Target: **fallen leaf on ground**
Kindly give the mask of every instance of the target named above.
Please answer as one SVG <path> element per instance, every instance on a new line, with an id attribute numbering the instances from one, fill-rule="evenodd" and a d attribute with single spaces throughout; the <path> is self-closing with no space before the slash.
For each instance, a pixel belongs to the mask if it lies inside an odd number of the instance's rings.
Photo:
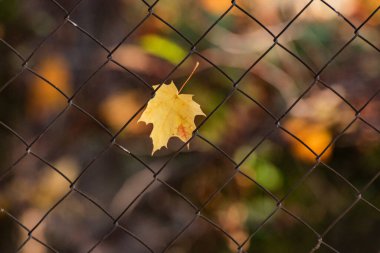
<path id="1" fill-rule="evenodd" d="M 189 94 L 180 94 L 173 81 L 169 85 L 163 84 L 156 92 L 154 97 L 149 101 L 147 106 L 140 118 L 138 122 L 142 121 L 147 124 L 152 123 L 153 127 L 150 137 L 152 138 L 153 146 L 152 154 L 163 147 L 167 147 L 167 143 L 171 137 L 177 137 L 184 142 L 188 141 L 191 137 L 193 132 L 196 128 L 194 121 L 196 115 L 205 115 L 198 104 L 192 100 L 193 95 Z M 160 85 L 154 85 L 153 88 L 155 89 Z"/>

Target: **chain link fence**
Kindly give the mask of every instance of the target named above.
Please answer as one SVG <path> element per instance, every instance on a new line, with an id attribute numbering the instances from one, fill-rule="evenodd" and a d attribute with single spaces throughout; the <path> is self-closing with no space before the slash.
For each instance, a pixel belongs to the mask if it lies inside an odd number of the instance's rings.
<path id="1" fill-rule="evenodd" d="M 334 1 L 294 1 L 294 9 L 280 26 L 260 21 L 273 14 L 268 0 L 268 13 L 255 12 L 256 2 L 242 1 L 225 2 L 221 8 L 216 1 L 167 2 L 163 1 L 46 1 L 3 2 L 5 13 L 8 7 L 22 10 L 16 17 L 31 23 L 33 16 L 40 15 L 35 24 L 39 31 L 31 31 L 4 16 L 4 32 L 0 41 L 2 53 L 1 104 L 2 164 L 0 180 L 1 234 L 1 252 L 355 252 L 362 248 L 366 252 L 378 252 L 380 248 L 378 241 L 380 227 L 379 184 L 379 118 L 378 29 L 371 33 L 365 32 L 369 23 L 374 21 L 380 7 L 377 1 L 364 18 L 353 21 L 336 7 Z M 147 127 L 135 122 L 154 93 L 151 85 L 167 83 L 174 79 L 178 86 L 186 77 L 196 60 L 200 62 L 200 68 L 183 92 L 194 94 L 207 116 L 196 118 L 197 127 L 188 143 L 170 142 L 169 149 L 151 157 Z M 297 29 L 306 36 L 314 36 L 325 50 L 320 52 L 297 36 Z M 234 19 L 240 30 L 254 25 L 254 32 L 238 37 L 239 31 L 225 31 Z M 327 23 L 313 21 L 311 9 L 322 8 L 318 15 L 331 17 Z M 265 68 L 276 64 L 276 60 L 265 60 L 272 54 L 283 60 L 283 69 Z M 152 34 L 161 32 L 176 39 L 178 46 Z M 56 53 L 68 58 L 74 75 L 69 79 L 70 72 Z M 359 60 L 346 62 L 345 53 L 352 49 Z M 117 97 L 99 110 L 98 105 L 111 94 Z M 339 24 L 326 35 L 318 27 Z M 224 54 L 211 49 L 210 44 L 227 48 Z M 143 36 L 141 45 L 151 56 L 132 43 Z M 215 5 L 213 16 L 201 8 Z M 286 97 L 285 102 L 273 102 L 279 95 Z M 269 88 L 258 83 L 276 83 L 276 87 Z M 331 36 L 331 41 L 318 41 L 322 36 Z M 290 83 L 288 75 L 296 80 L 295 89 Z M 306 29 L 301 25 L 307 22 L 312 25 Z M 121 12 L 130 9 L 126 18 Z M 188 28 L 197 25 L 197 32 Z M 251 171 L 250 165 L 261 170 Z M 64 83 L 76 83 L 71 88 Z M 311 105 L 323 108 L 315 111 Z M 186 24 L 179 28 L 182 18 Z M 230 56 L 240 50 L 237 57 Z M 25 39 L 27 44 L 18 46 Z"/>

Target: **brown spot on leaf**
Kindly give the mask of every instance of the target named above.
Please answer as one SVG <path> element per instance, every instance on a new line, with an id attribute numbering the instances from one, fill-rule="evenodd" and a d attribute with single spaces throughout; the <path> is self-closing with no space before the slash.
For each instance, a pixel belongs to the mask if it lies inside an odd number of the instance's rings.
<path id="1" fill-rule="evenodd" d="M 186 129 L 183 124 L 180 124 L 177 129 L 178 136 L 179 136 L 183 139 L 188 140 L 190 136 L 190 133 L 186 131 Z"/>

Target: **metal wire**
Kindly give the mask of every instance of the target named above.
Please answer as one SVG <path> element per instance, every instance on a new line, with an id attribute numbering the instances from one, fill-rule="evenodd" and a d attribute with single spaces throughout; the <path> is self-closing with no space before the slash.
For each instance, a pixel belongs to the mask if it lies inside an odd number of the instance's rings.
<path id="1" fill-rule="evenodd" d="M 199 38 L 189 38 L 159 15 L 155 13 L 155 8 L 160 0 L 156 1 L 152 4 L 142 1 L 146 8 L 146 14 L 134 28 L 130 30 L 114 48 L 110 49 L 89 32 L 71 19 L 71 15 L 82 1 L 78 1 L 71 9 L 67 9 L 54 0 L 49 1 L 54 4 L 62 11 L 65 17 L 34 49 L 30 54 L 25 56 L 1 38 L 1 43 L 15 54 L 21 61 L 21 71 L 12 77 L 0 88 L 0 92 L 12 85 L 13 81 L 24 72 L 28 72 L 45 82 L 62 95 L 67 102 L 65 107 L 32 141 L 28 141 L 4 122 L 0 121 L 0 126 L 22 142 L 26 151 L 8 167 L 0 176 L 0 182 L 22 161 L 28 157 L 33 156 L 42 162 L 68 182 L 70 186 L 67 191 L 43 216 L 33 227 L 27 227 L 16 217 L 2 208 L 1 213 L 7 216 L 25 230 L 28 236 L 26 240 L 18 247 L 17 252 L 21 251 L 28 242 L 32 240 L 45 247 L 52 252 L 59 252 L 58 250 L 37 238 L 34 233 L 38 227 L 42 224 L 52 211 L 59 207 L 71 194 L 76 193 L 91 203 L 113 221 L 113 226 L 106 231 L 101 238 L 90 247 L 87 252 L 93 252 L 97 247 L 117 230 L 122 231 L 132 238 L 149 252 L 156 252 L 148 243 L 124 226 L 119 223 L 124 214 L 157 183 L 177 195 L 193 209 L 193 216 L 166 245 L 161 252 L 166 252 L 187 229 L 197 220 L 202 220 L 221 232 L 235 244 L 237 252 L 247 252 L 243 249 L 247 244 L 277 213 L 282 212 L 292 217 L 299 223 L 314 234 L 316 243 L 308 252 L 316 252 L 322 245 L 334 252 L 340 252 L 324 240 L 326 235 L 352 209 L 360 202 L 372 207 L 380 214 L 380 210 L 363 195 L 379 176 L 380 171 L 361 189 L 356 188 L 353 184 L 336 170 L 322 161 L 321 157 L 355 122 L 360 121 L 380 134 L 380 130 L 362 117 L 361 113 L 379 93 L 379 88 L 361 108 L 357 108 L 345 98 L 326 81 L 322 79 L 321 75 L 338 56 L 350 45 L 356 40 L 361 40 L 380 53 L 379 48 L 367 38 L 360 33 L 361 29 L 380 8 L 375 9 L 365 21 L 356 27 L 350 20 L 324 0 L 320 1 L 352 28 L 351 38 L 339 49 L 318 70 L 311 66 L 278 41 L 282 36 L 293 24 L 316 0 L 309 1 L 286 25 L 277 35 L 235 1 L 231 1 L 231 5 L 206 30 Z M 109 63 L 114 63 L 130 74 L 143 86 L 152 90 L 152 96 L 191 55 L 196 55 L 209 63 L 230 82 L 229 90 L 225 96 L 198 125 L 190 140 L 184 144 L 170 156 L 158 170 L 152 168 L 138 156 L 119 142 L 120 134 L 146 106 L 149 100 L 134 113 L 115 134 L 95 118 L 96 117 L 74 102 L 76 97 L 85 86 Z M 33 59 L 39 49 L 66 24 L 70 25 L 97 44 L 107 55 L 103 62 L 70 96 L 53 83 L 29 66 L 29 62 Z M 109 144 L 87 163 L 77 177 L 73 180 L 33 150 L 36 143 L 67 113 L 70 108 L 77 110 L 100 127 L 109 136 Z M 113 56 L 123 43 L 127 40 L 149 19 L 155 19 L 180 36 L 188 45 L 189 49 L 187 55 L 161 81 L 161 85 L 154 91 L 150 84 L 137 74 L 117 61 Z M 235 79 L 229 75 L 196 49 L 200 43 L 229 12 L 235 10 L 243 14 L 264 29 L 273 38 L 273 43 L 243 72 L 239 78 Z M 111 213 L 90 196 L 77 188 L 77 182 L 86 172 L 91 172 L 92 164 L 111 148 L 116 148 L 146 168 L 151 173 L 151 179 L 126 207 L 116 216 Z M 313 80 L 299 97 L 278 117 L 267 108 L 240 88 L 240 81 L 275 47 L 280 47 L 289 55 L 305 67 L 313 77 Z M 315 156 L 315 164 L 306 170 L 303 175 L 282 198 L 278 197 L 239 168 L 272 133 L 277 130 L 281 131 L 300 143 Z M 207 138 L 199 133 L 199 129 L 237 92 L 261 108 L 272 120 L 272 127 L 241 161 L 237 161 Z M 315 151 L 300 138 L 282 126 L 281 122 L 292 110 L 310 91 L 315 85 L 321 85 L 335 93 L 338 97 L 354 111 L 355 115 L 342 131 L 319 153 Z M 227 159 L 233 167 L 233 173 L 200 205 L 195 204 L 187 197 L 170 185 L 162 175 L 166 168 L 189 142 L 195 139 L 199 139 L 211 147 Z M 273 212 L 257 226 L 255 230 L 242 242 L 238 242 L 234 237 L 204 214 L 204 210 L 209 204 L 237 175 L 243 176 L 265 192 L 265 194 L 275 202 L 277 206 Z M 316 229 L 286 207 L 286 201 L 312 173 L 320 164 L 326 167 L 345 182 L 356 194 L 355 200 L 340 213 L 321 234 Z"/>

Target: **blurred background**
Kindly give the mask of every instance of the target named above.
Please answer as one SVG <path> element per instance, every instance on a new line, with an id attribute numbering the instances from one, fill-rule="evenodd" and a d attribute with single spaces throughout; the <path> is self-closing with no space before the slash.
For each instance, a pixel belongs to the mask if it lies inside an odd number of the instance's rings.
<path id="1" fill-rule="evenodd" d="M 240 247 L 246 252 L 309 252 L 318 244 L 318 234 L 323 234 L 323 242 L 315 252 L 380 252 L 380 181 L 377 177 L 380 170 L 380 95 L 376 96 L 380 86 L 380 20 L 379 1 L 341 0 L 312 1 L 300 0 L 239 0 L 234 7 L 227 0 L 160 1 L 118 0 L 0 0 L 0 252 L 44 253 L 51 252 L 133 252 L 217 253 L 237 252 Z M 177 138 L 171 139 L 168 146 L 151 156 L 152 144 L 149 134 L 152 126 L 137 122 L 142 108 L 152 95 L 152 85 L 173 81 L 180 87 L 197 62 L 201 64 L 182 92 L 192 94 L 208 117 L 190 143 L 190 148 L 175 152 L 183 145 Z M 224 102 L 238 80 L 238 89 Z M 205 118 L 197 115 L 195 123 L 200 124 Z M 153 174 L 161 170 L 157 181 Z"/>

